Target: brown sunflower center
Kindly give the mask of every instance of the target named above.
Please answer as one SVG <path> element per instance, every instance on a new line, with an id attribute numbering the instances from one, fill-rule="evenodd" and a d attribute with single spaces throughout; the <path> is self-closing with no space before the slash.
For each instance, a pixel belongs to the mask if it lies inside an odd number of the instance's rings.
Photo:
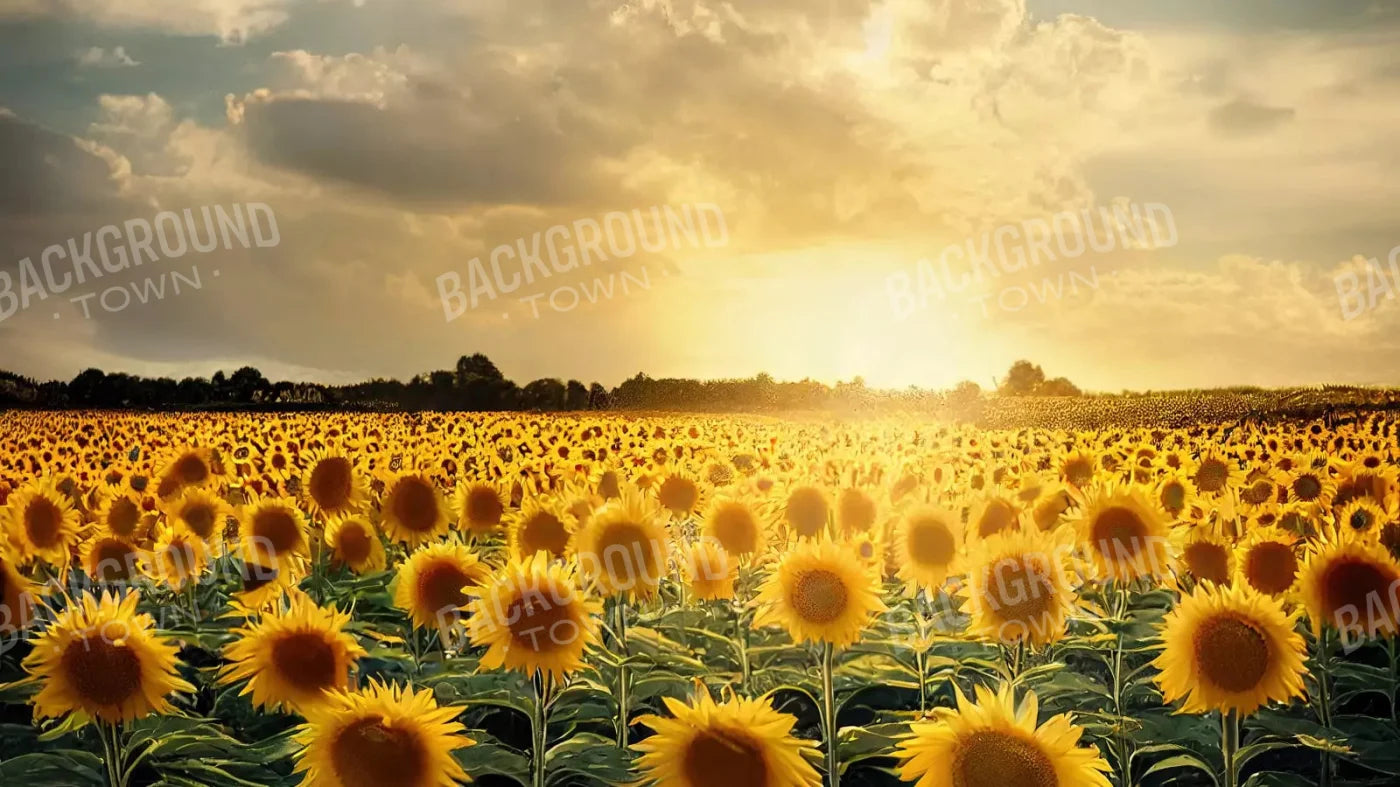
<path id="1" fill-rule="evenodd" d="M 1294 496 L 1299 500 L 1309 502 L 1316 500 L 1320 495 L 1323 488 L 1321 482 L 1314 476 L 1309 474 L 1300 476 L 1295 479 L 1291 487 Z"/>
<path id="2" fill-rule="evenodd" d="M 521 526 L 518 534 L 519 548 L 523 556 L 529 556 L 543 550 L 554 557 L 563 557 L 568 547 L 569 534 L 564 524 L 557 515 L 546 511 L 538 511 L 526 520 Z"/>
<path id="3" fill-rule="evenodd" d="M 1174 514 L 1178 513 L 1184 509 L 1185 505 L 1186 490 L 1180 482 L 1173 482 L 1164 486 L 1161 491 L 1160 500 L 1165 510 Z"/>
<path id="4" fill-rule="evenodd" d="M 106 521 L 109 531 L 124 538 L 132 535 L 140 518 L 140 510 L 135 501 L 123 496 L 114 500 L 110 506 Z"/>
<path id="5" fill-rule="evenodd" d="M 201 538 L 206 539 L 210 538 L 214 533 L 216 523 L 215 508 L 203 502 L 197 502 L 185 506 L 180 512 L 180 518 L 192 532 Z"/>
<path id="6" fill-rule="evenodd" d="M 839 513 L 843 531 L 847 533 L 868 532 L 874 524 L 877 514 L 876 505 L 873 499 L 857 489 L 847 489 L 842 492 L 838 505 Z"/>
<path id="7" fill-rule="evenodd" d="M 1203 621 L 1197 629 L 1193 642 L 1196 664 L 1202 676 L 1221 689 L 1232 692 L 1246 692 L 1256 687 L 1268 671 L 1271 653 L 1268 643 L 1263 634 L 1251 623 L 1229 615 L 1219 615 Z"/>
<path id="8" fill-rule="evenodd" d="M 955 553 L 955 541 L 947 526 L 936 518 L 929 517 L 919 519 L 910 523 L 907 545 L 910 559 L 916 564 L 922 566 L 945 566 L 951 561 Z"/>
<path id="9" fill-rule="evenodd" d="M 1003 559 L 987 567 L 984 582 L 983 598 L 986 604 L 1001 620 L 1038 628 L 1041 620 L 1052 609 L 1055 594 L 1049 566 L 1035 556 L 1027 554 Z"/>
<path id="10" fill-rule="evenodd" d="M 343 561 L 354 564 L 362 563 L 369 558 L 372 550 L 371 536 L 361 524 L 347 524 L 342 526 L 339 532 L 337 542 L 337 552 Z"/>
<path id="11" fill-rule="evenodd" d="M 294 516 L 288 511 L 278 507 L 259 510 L 253 517 L 252 528 L 254 536 L 262 540 L 276 554 L 282 554 L 297 549 L 302 543 L 303 535 Z"/>
<path id="12" fill-rule="evenodd" d="M 135 552 L 126 542 L 113 538 L 101 540 L 93 551 L 93 567 L 96 579 L 102 582 L 121 582 L 130 579 L 133 573 Z"/>
<path id="13" fill-rule="evenodd" d="M 841 577 L 833 571 L 822 569 L 815 569 L 804 572 L 797 577 L 789 593 L 789 603 L 798 616 L 810 623 L 821 625 L 828 624 L 840 618 L 847 609 L 849 597 L 847 588 Z"/>
<path id="14" fill-rule="evenodd" d="M 687 783 L 700 787 L 766 787 L 770 783 L 768 766 L 761 748 L 742 730 L 713 727 L 699 732 L 688 744 L 682 756 L 682 767 Z"/>
<path id="15" fill-rule="evenodd" d="M 272 646 L 271 660 L 281 677 L 298 690 L 304 692 L 315 692 L 338 685 L 341 676 L 337 676 L 335 651 L 324 635 L 317 632 L 298 632 L 283 636 L 275 640 Z"/>
<path id="16" fill-rule="evenodd" d="M 1228 568 L 1228 551 L 1222 545 L 1206 541 L 1198 541 L 1188 545 L 1183 552 L 1183 556 L 1192 575 L 1200 580 L 1209 581 L 1219 584 L 1228 584 L 1230 579 Z"/>
<path id="17" fill-rule="evenodd" d="M 658 490 L 658 499 L 664 507 L 677 514 L 685 514 L 692 510 L 698 501 L 700 492 L 698 486 L 688 479 L 677 476 L 670 476 L 663 481 Z"/>
<path id="18" fill-rule="evenodd" d="M 735 555 L 750 554 L 758 550 L 760 530 L 756 519 L 748 507 L 740 503 L 726 503 L 716 510 L 713 522 L 713 534 L 728 553 Z"/>
<path id="19" fill-rule="evenodd" d="M 504 508 L 499 497 L 495 491 L 486 486 L 477 485 L 470 488 L 465 497 L 465 512 L 468 523 L 475 529 L 488 529 L 497 527 L 500 523 Z"/>
<path id="20" fill-rule="evenodd" d="M 1245 573 L 1251 585 L 1257 590 L 1273 595 L 1277 595 L 1287 590 L 1293 585 L 1298 566 L 1298 562 L 1291 547 L 1286 544 L 1278 542 L 1261 542 L 1250 549 L 1245 558 Z"/>
<path id="21" fill-rule="evenodd" d="M 186 454 L 175 463 L 172 474 L 183 484 L 197 484 L 202 482 L 209 476 L 209 467 L 201 457 L 196 454 Z"/>
<path id="22" fill-rule="evenodd" d="M 616 522 L 607 526 L 599 536 L 597 545 L 598 557 L 602 562 L 602 567 L 614 581 L 633 582 L 659 579 L 658 566 L 659 561 L 655 551 L 655 545 L 649 543 L 647 531 L 639 525 L 631 522 Z"/>
<path id="23" fill-rule="evenodd" d="M 419 787 L 438 778 L 429 772 L 429 754 L 422 740 L 404 721 L 392 726 L 381 716 L 372 716 L 357 720 L 339 732 L 331 746 L 330 755 L 335 776 L 344 787 Z"/>
<path id="24" fill-rule="evenodd" d="M 141 689 L 141 664 L 137 653 L 128 645 L 114 643 L 100 632 L 72 642 L 65 649 L 60 662 L 64 675 L 83 701 L 100 706 L 118 706 Z"/>
<path id="25" fill-rule="evenodd" d="M 619 475 L 614 471 L 609 470 L 602 473 L 599 479 L 598 486 L 598 495 L 607 500 L 614 499 L 620 497 Z"/>
<path id="26" fill-rule="evenodd" d="M 1066 463 L 1063 469 L 1063 474 L 1066 481 L 1076 486 L 1084 486 L 1093 476 L 1094 468 L 1091 462 L 1082 458 L 1076 458 Z"/>
<path id="27" fill-rule="evenodd" d="M 990 502 L 982 513 L 977 525 L 979 535 L 985 537 L 993 535 L 1009 528 L 1015 520 L 1015 510 L 1008 502 L 999 499 L 995 499 Z"/>
<path id="28" fill-rule="evenodd" d="M 310 495 L 319 507 L 327 511 L 339 511 L 349 504 L 353 488 L 352 464 L 346 457 L 325 457 L 315 465 L 310 475 L 307 487 Z"/>
<path id="29" fill-rule="evenodd" d="M 448 608 L 459 608 L 465 605 L 469 599 L 463 591 L 468 584 L 474 584 L 473 577 L 452 561 L 444 559 L 434 559 L 419 572 L 417 586 L 420 610 L 435 615 Z"/>
<path id="30" fill-rule="evenodd" d="M 1378 627 L 1386 627 L 1387 622 L 1393 626 L 1397 611 L 1394 607 L 1392 587 L 1400 578 L 1386 567 L 1362 558 L 1345 557 L 1334 561 L 1324 569 L 1321 584 L 1321 592 L 1328 617 L 1335 621 L 1346 611 L 1376 623 Z M 1378 606 L 1389 613 L 1386 620 L 1377 619 L 1373 612 Z"/>
<path id="31" fill-rule="evenodd" d="M 953 761 L 953 787 L 1057 787 L 1058 781 L 1053 762 L 1035 742 L 1002 732 L 983 730 L 971 734 L 958 744 Z"/>
<path id="32" fill-rule="evenodd" d="M 1201 463 L 1196 472 L 1195 479 L 1198 488 L 1209 493 L 1219 492 L 1223 488 L 1228 478 L 1228 467 L 1222 460 L 1211 458 Z"/>
<path id="33" fill-rule="evenodd" d="M 506 610 L 506 620 L 516 645 L 538 653 L 549 652 L 557 647 L 567 645 L 575 641 L 583 632 L 574 620 L 568 603 L 559 603 L 532 588 L 511 601 Z"/>
<path id="34" fill-rule="evenodd" d="M 25 509 L 23 519 L 27 537 L 34 546 L 41 549 L 53 548 L 59 544 L 61 535 L 62 512 L 57 505 L 43 497 L 35 497 Z"/>
<path id="35" fill-rule="evenodd" d="M 417 532 L 429 532 L 436 526 L 439 515 L 439 508 L 434 490 L 428 482 L 420 478 L 410 476 L 401 479 L 395 484 L 390 494 L 391 500 L 390 508 L 397 520 L 407 529 Z"/>
<path id="36" fill-rule="evenodd" d="M 1138 514 L 1131 509 L 1121 506 L 1112 506 L 1103 510 L 1093 521 L 1091 533 L 1093 545 L 1100 553 L 1115 557 L 1120 555 L 1135 556 L 1146 547 L 1147 525 Z"/>
<path id="37" fill-rule="evenodd" d="M 826 525 L 828 513 L 828 506 L 821 492 L 813 487 L 803 487 L 793 491 L 788 498 L 785 509 L 785 519 L 801 537 L 816 537 Z"/>

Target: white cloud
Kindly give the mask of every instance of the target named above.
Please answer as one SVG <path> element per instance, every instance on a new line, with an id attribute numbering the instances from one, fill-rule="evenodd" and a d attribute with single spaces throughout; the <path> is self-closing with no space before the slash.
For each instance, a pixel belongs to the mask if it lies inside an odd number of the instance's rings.
<path id="1" fill-rule="evenodd" d="M 94 46 L 78 53 L 76 58 L 79 65 L 84 67 L 107 68 L 137 67 L 140 63 L 128 55 L 123 46 L 118 45 L 109 51 L 101 47 Z"/>

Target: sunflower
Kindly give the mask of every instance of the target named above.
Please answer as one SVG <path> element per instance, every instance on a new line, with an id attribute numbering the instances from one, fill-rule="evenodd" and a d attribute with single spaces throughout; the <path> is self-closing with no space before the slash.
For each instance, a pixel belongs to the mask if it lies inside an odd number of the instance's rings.
<path id="1" fill-rule="evenodd" d="M 387 483 L 381 506 L 383 528 L 389 538 L 412 549 L 446 535 L 451 517 L 451 511 L 440 490 L 427 475 L 415 472 L 402 472 L 393 476 Z"/>
<path id="2" fill-rule="evenodd" d="M 1292 533 L 1277 526 L 1270 526 L 1253 529 L 1236 548 L 1237 573 L 1241 582 L 1264 594 L 1277 597 L 1287 597 L 1295 584 L 1300 564 L 1294 551 L 1298 538 Z"/>
<path id="3" fill-rule="evenodd" d="M 686 519 L 704 507 L 707 497 L 707 486 L 689 471 L 677 469 L 668 474 L 652 489 L 656 501 L 662 509 L 678 520 Z"/>
<path id="4" fill-rule="evenodd" d="M 1337 522 L 1339 526 L 1347 527 L 1354 531 L 1370 533 L 1378 529 L 1380 523 L 1387 521 L 1388 517 L 1384 509 L 1371 498 L 1362 496 L 1355 498 L 1340 508 L 1337 514 Z"/>
<path id="5" fill-rule="evenodd" d="M 713 501 L 707 513 L 701 531 L 703 536 L 714 539 L 730 554 L 740 558 L 759 554 L 767 547 L 768 536 L 763 520 L 746 500 L 732 496 L 723 496 Z"/>
<path id="6" fill-rule="evenodd" d="M 307 468 L 300 476 L 299 491 L 302 499 L 313 516 L 325 518 L 343 517 L 363 510 L 369 499 L 368 480 L 351 457 L 338 448 L 332 448 L 310 453 L 306 463 Z"/>
<path id="7" fill-rule="evenodd" d="M 1098 466 L 1093 454 L 1082 449 L 1067 452 L 1058 460 L 1057 465 L 1059 476 L 1066 484 L 1082 489 L 1089 485 L 1097 472 Z"/>
<path id="8" fill-rule="evenodd" d="M 130 582 L 142 573 L 142 566 L 147 564 L 148 559 L 142 550 L 134 546 L 128 541 L 110 534 L 99 534 L 89 538 L 80 548 L 80 560 L 85 572 L 94 582 L 116 584 Z"/>
<path id="9" fill-rule="evenodd" d="M 1078 599 L 1071 586 L 1065 560 L 1070 551 L 1069 544 L 1056 537 L 1029 531 L 1012 531 L 993 536 L 978 543 L 967 557 L 967 599 L 961 610 L 971 615 L 969 630 L 982 638 L 1004 643 L 1028 642 L 1039 646 L 1059 640 L 1065 633 L 1068 616 Z"/>
<path id="10" fill-rule="evenodd" d="M 507 538 L 511 554 L 515 559 L 522 560 L 532 556 L 535 552 L 544 551 L 553 559 L 564 559 L 571 553 L 576 522 L 585 521 L 591 514 L 591 508 L 582 519 L 575 513 L 569 513 L 559 499 L 536 496 L 527 497 L 520 508 L 508 517 Z"/>
<path id="11" fill-rule="evenodd" d="M 454 719 L 462 712 L 462 708 L 439 708 L 430 688 L 414 693 L 411 687 L 372 682 L 364 691 L 329 691 L 321 703 L 307 711 L 307 721 L 298 728 L 294 738 L 304 748 L 297 755 L 295 772 L 304 774 L 301 787 L 451 787 L 471 780 L 452 753 L 475 743 L 463 734 L 465 727 Z"/>
<path id="12" fill-rule="evenodd" d="M 1079 745 L 1083 729 L 1073 724 L 1069 714 L 1056 715 L 1037 726 L 1039 707 L 1035 693 L 1027 692 L 1018 708 L 1011 685 L 1004 685 L 995 693 L 978 685 L 972 702 L 956 687 L 956 708 L 935 708 L 933 721 L 914 722 L 909 735 L 894 752 L 901 761 L 898 772 L 901 779 L 926 787 L 1110 787 L 1106 775 L 1111 769 L 1096 747 Z"/>
<path id="13" fill-rule="evenodd" d="M 790 489 L 780 500 L 782 519 L 793 534 L 800 539 L 812 539 L 820 537 L 827 528 L 831 513 L 831 503 L 825 491 L 819 487 L 808 484 L 800 484 Z"/>
<path id="14" fill-rule="evenodd" d="M 1191 480 L 1185 474 L 1178 472 L 1173 472 L 1161 480 L 1157 485 L 1154 492 L 1155 498 L 1161 509 L 1169 516 L 1175 519 L 1181 519 L 1188 515 L 1196 497 Z"/>
<path id="15" fill-rule="evenodd" d="M 1319 633 L 1326 624 L 1348 633 L 1358 631 L 1368 638 L 1383 634 L 1394 636 L 1400 628 L 1400 601 L 1396 600 L 1395 589 L 1400 581 L 1400 564 L 1375 540 L 1343 526 L 1323 532 L 1322 538 L 1312 544 L 1299 571 L 1296 593 L 1306 610 L 1314 633 Z"/>
<path id="16" fill-rule="evenodd" d="M 143 515 L 140 502 L 137 496 L 129 492 L 115 490 L 106 496 L 96 513 L 96 521 L 99 531 L 135 544 L 144 537 L 141 527 Z"/>
<path id="17" fill-rule="evenodd" d="M 1235 560 L 1233 546 L 1230 541 L 1204 525 L 1178 527 L 1173 534 L 1179 545 L 1181 567 L 1197 581 L 1228 585 L 1233 581 Z"/>
<path id="18" fill-rule="evenodd" d="M 151 615 L 137 613 L 138 593 L 119 596 L 106 592 L 99 598 L 85 592 L 81 599 L 73 602 L 39 635 L 31 653 L 23 660 L 26 671 L 40 682 L 41 689 L 32 699 L 36 719 L 58 717 L 75 711 L 113 724 L 138 720 L 153 713 L 166 714 L 176 711 L 168 697 L 174 692 L 195 692 L 194 687 L 179 677 L 177 670 L 177 645 L 157 636 Z"/>
<path id="19" fill-rule="evenodd" d="M 910 589 L 921 587 L 934 593 L 955 569 L 962 546 L 962 523 L 957 515 L 947 509 L 926 504 L 910 508 L 900 519 L 895 527 L 892 540 L 900 579 L 904 580 Z"/>
<path id="20" fill-rule="evenodd" d="M 879 514 L 876 499 L 861 488 L 852 486 L 841 489 L 836 502 L 836 519 L 838 531 L 842 536 L 847 537 L 870 532 L 875 525 Z"/>
<path id="21" fill-rule="evenodd" d="M 887 610 L 879 595 L 879 585 L 872 569 L 865 565 L 858 556 L 844 546 L 825 538 L 818 541 L 803 542 L 788 552 L 764 582 L 758 598 L 760 610 L 754 621 L 755 626 L 782 625 L 794 642 L 821 641 L 843 648 L 856 642 L 873 615 Z"/>
<path id="22" fill-rule="evenodd" d="M 188 583 L 196 581 L 208 566 L 208 550 L 203 540 L 182 524 L 161 526 L 154 549 L 145 554 L 144 572 L 154 580 L 167 584 L 173 590 L 179 593 Z"/>
<path id="23" fill-rule="evenodd" d="M 529 675 L 545 671 L 559 681 L 584 666 L 583 657 L 588 647 L 597 640 L 597 616 L 602 610 L 601 602 L 586 597 L 576 584 L 573 568 L 550 560 L 539 552 L 524 561 L 513 561 L 492 575 L 474 594 L 467 623 L 472 644 L 488 647 L 480 662 L 485 669 L 502 668 L 521 671 Z"/>
<path id="24" fill-rule="evenodd" d="M 1280 601 L 1239 584 L 1232 587 L 1201 585 L 1167 614 L 1162 623 L 1163 651 L 1153 663 L 1161 672 L 1156 678 L 1166 703 L 1182 700 L 1182 713 L 1237 712 L 1246 716 L 1271 701 L 1286 702 L 1304 693 L 1305 644 L 1294 628 L 1298 613 L 1286 613 Z"/>
<path id="25" fill-rule="evenodd" d="M 1203 496 L 1212 497 L 1220 496 L 1230 489 L 1238 473 L 1236 460 L 1213 448 L 1203 451 L 1192 467 L 1190 478 L 1197 492 Z"/>
<path id="26" fill-rule="evenodd" d="M 602 596 L 624 594 L 631 599 L 648 599 L 654 596 L 666 571 L 669 550 L 667 534 L 657 505 L 633 490 L 625 489 L 622 497 L 606 504 L 577 535 L 577 558 L 585 578 L 597 587 Z"/>
<path id="27" fill-rule="evenodd" d="M 1295 463 L 1290 471 L 1281 474 L 1279 481 L 1287 491 L 1287 501 L 1301 503 L 1323 509 L 1330 507 L 1337 490 L 1337 485 L 1330 475 L 1326 466 L 1316 468 L 1309 463 Z"/>
<path id="28" fill-rule="evenodd" d="M 292 498 L 263 497 L 256 498 L 242 509 L 240 527 L 242 534 L 241 549 L 245 559 L 252 559 L 264 565 L 283 562 L 290 559 L 305 558 L 309 553 L 309 538 L 304 515 Z"/>
<path id="29" fill-rule="evenodd" d="M 705 600 L 734 599 L 734 586 L 738 576 L 738 561 L 715 539 L 703 538 L 682 548 L 679 558 L 691 591 L 696 599 Z"/>
<path id="30" fill-rule="evenodd" d="M 182 525 L 206 542 L 211 544 L 221 540 L 225 523 L 233 510 L 224 500 L 201 488 L 188 488 L 176 498 L 163 504 L 162 507 L 168 517 L 174 522 Z"/>
<path id="31" fill-rule="evenodd" d="M 1138 489 L 1110 488 L 1098 492 L 1088 503 L 1077 525 L 1080 543 L 1086 547 L 1098 569 L 1108 578 L 1122 580 L 1165 576 L 1170 566 L 1165 517 Z"/>
<path id="32" fill-rule="evenodd" d="M 256 611 L 270 607 L 280 600 L 284 593 L 298 582 L 300 577 L 298 561 L 267 562 L 245 559 L 239 563 L 239 589 L 233 592 L 233 599 L 246 610 Z"/>
<path id="33" fill-rule="evenodd" d="M 1043 487 L 1040 495 L 1029 504 L 1029 517 L 1041 531 L 1051 531 L 1057 528 L 1063 520 L 1063 516 L 1075 505 L 1075 493 L 1066 485 L 1057 482 Z"/>
<path id="34" fill-rule="evenodd" d="M 1010 530 L 1019 528 L 1019 510 L 1014 496 L 1004 494 L 999 491 L 992 490 L 983 493 L 972 506 L 967 525 L 966 533 L 970 540 L 985 538 Z"/>
<path id="35" fill-rule="evenodd" d="M 286 611 L 272 610 L 264 613 L 258 620 L 231 632 L 238 638 L 224 648 L 223 656 L 229 663 L 220 670 L 219 681 L 223 686 L 247 681 L 240 695 L 251 694 L 255 708 L 274 710 L 284 707 L 306 715 L 307 709 L 327 702 L 325 692 L 346 689 L 350 684 L 349 671 L 366 652 L 345 629 L 351 616 L 332 608 L 319 607 L 303 594 L 293 594 Z"/>
<path id="36" fill-rule="evenodd" d="M 158 481 L 155 495 L 163 500 L 176 496 L 186 488 L 204 486 L 212 482 L 215 476 L 212 461 L 212 452 L 208 447 L 191 446 L 172 452 L 163 467 L 157 472 Z"/>
<path id="37" fill-rule="evenodd" d="M 490 570 L 466 545 L 456 542 L 437 542 L 414 551 L 400 566 L 395 580 L 394 603 L 397 608 L 409 613 L 414 627 L 431 628 L 439 626 L 445 614 L 455 614 L 467 604 L 469 599 L 465 589 L 478 585 L 488 577 Z"/>
<path id="38" fill-rule="evenodd" d="M 78 543 L 81 515 L 74 507 L 70 498 L 59 490 L 54 479 L 46 478 L 28 483 L 9 496 L 6 510 L 8 514 L 6 525 L 11 541 L 18 550 L 20 559 L 25 561 L 38 557 L 55 566 L 66 566 L 70 558 L 70 550 Z"/>
<path id="39" fill-rule="evenodd" d="M 643 753 L 636 762 L 646 784 L 668 787 L 819 787 L 822 779 L 806 758 L 816 756 L 816 750 L 806 741 L 791 734 L 797 718 L 775 710 L 767 700 L 736 697 L 718 704 L 699 686 L 696 699 L 689 705 L 669 697 L 662 698 L 671 718 L 648 715 L 637 720 L 655 733 L 631 748 Z"/>
<path id="40" fill-rule="evenodd" d="M 27 627 L 34 622 L 40 588 L 19 573 L 3 544 L 0 542 L 0 635 L 8 636 Z"/>
<path id="41" fill-rule="evenodd" d="M 462 531 L 478 538 L 484 538 L 500 532 L 504 526 L 510 496 L 499 484 L 483 480 L 461 481 L 454 491 L 454 507 L 459 516 L 457 527 Z"/>
<path id="42" fill-rule="evenodd" d="M 387 563 L 385 549 L 377 529 L 367 517 L 361 514 L 347 516 L 333 519 L 327 526 L 325 532 L 325 542 L 331 553 L 332 564 L 347 567 L 357 575 L 383 571 Z"/>

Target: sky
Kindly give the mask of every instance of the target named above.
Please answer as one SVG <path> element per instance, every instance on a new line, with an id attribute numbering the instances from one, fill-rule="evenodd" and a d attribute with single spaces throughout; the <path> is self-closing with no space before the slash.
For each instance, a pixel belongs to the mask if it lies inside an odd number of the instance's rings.
<path id="1" fill-rule="evenodd" d="M 449 368 L 459 355 L 483 351 L 512 379 L 573 378 L 613 385 L 635 374 L 715 378 L 753 376 L 940 388 L 968 378 L 987 387 L 1019 357 L 1093 390 L 1400 382 L 1400 110 L 1400 3 L 1387 0 L 729 0 L 0 0 L 0 368 L 43 379 L 69 379 L 86 367 L 179 378 L 254 364 L 270 378 L 337 383 Z"/>

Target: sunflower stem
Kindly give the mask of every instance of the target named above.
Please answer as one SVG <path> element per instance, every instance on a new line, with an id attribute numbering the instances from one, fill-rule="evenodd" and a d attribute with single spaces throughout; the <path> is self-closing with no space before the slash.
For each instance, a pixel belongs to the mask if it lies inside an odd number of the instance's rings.
<path id="1" fill-rule="evenodd" d="M 98 732 L 103 748 L 103 759 L 106 770 L 109 787 L 125 787 L 126 782 L 123 770 L 120 725 L 103 722 L 97 722 Z"/>
<path id="2" fill-rule="evenodd" d="M 629 685 L 628 655 L 626 623 L 626 599 L 619 595 L 615 600 L 613 611 L 615 615 L 615 633 L 617 637 L 618 657 L 618 691 L 617 695 L 619 707 L 617 734 L 618 747 L 625 750 L 628 745 Z"/>
<path id="3" fill-rule="evenodd" d="M 1397 689 L 1400 685 L 1400 651 L 1397 647 L 1397 641 L 1395 637 L 1391 637 L 1386 640 L 1390 672 L 1390 681 L 1389 692 L 1391 708 L 1392 725 L 1400 726 L 1400 713 L 1397 713 Z"/>
<path id="4" fill-rule="evenodd" d="M 1323 627 L 1315 640 L 1317 651 L 1315 656 L 1318 691 L 1315 704 L 1315 709 L 1320 723 L 1326 731 L 1329 739 L 1331 738 L 1331 709 L 1329 667 L 1330 667 L 1329 640 L 1327 629 Z M 1320 753 L 1320 775 L 1319 782 L 1322 787 L 1330 787 L 1332 780 L 1332 760 L 1330 752 L 1325 749 Z"/>
<path id="5" fill-rule="evenodd" d="M 1114 750 L 1120 773 L 1120 783 L 1125 787 L 1131 783 L 1131 757 L 1128 740 L 1124 730 L 1123 683 L 1123 651 L 1124 637 L 1123 628 L 1126 623 L 1129 611 L 1129 591 L 1126 584 L 1120 579 L 1113 581 L 1114 595 L 1113 614 L 1119 626 L 1110 672 L 1112 680 L 1112 697 L 1116 719 L 1114 729 Z"/>
<path id="6" fill-rule="evenodd" d="M 822 645 L 821 671 L 823 696 L 823 729 L 825 740 L 825 753 L 828 787 L 839 787 L 840 780 L 839 759 L 834 684 L 834 644 L 825 640 Z"/>
<path id="7" fill-rule="evenodd" d="M 535 700 L 532 723 L 532 787 L 544 787 L 547 782 L 546 766 L 548 709 L 552 701 L 553 687 L 553 678 L 552 673 L 537 670 L 533 677 Z"/>
<path id="8" fill-rule="evenodd" d="M 1236 762 L 1240 744 L 1240 719 L 1236 709 L 1221 713 L 1222 743 L 1221 747 L 1224 766 L 1224 773 L 1225 779 L 1222 787 L 1239 787 L 1239 770 Z"/>

